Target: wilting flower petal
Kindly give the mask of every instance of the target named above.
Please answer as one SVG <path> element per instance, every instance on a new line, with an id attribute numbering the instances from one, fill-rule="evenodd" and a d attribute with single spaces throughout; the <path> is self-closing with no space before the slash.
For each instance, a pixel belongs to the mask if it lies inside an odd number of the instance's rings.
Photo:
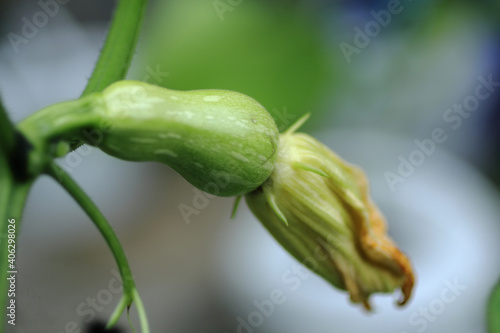
<path id="1" fill-rule="evenodd" d="M 296 258 L 335 286 L 349 291 L 351 300 L 356 303 L 363 303 L 366 309 L 370 309 L 369 296 L 375 292 L 389 293 L 400 287 L 403 295 L 398 304 L 403 305 L 409 299 L 414 282 L 414 277 L 409 259 L 398 249 L 386 233 L 386 224 L 384 218 L 369 197 L 367 180 L 362 170 L 345 162 L 320 142 L 309 135 L 294 132 L 299 124 L 280 136 L 280 140 L 275 168 L 269 179 L 256 190 L 246 195 L 246 201 L 253 212 L 283 247 Z"/>

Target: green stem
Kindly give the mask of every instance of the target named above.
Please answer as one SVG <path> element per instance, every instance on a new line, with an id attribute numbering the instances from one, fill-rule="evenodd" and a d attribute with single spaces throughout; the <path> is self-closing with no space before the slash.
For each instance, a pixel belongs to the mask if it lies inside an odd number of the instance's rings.
<path id="1" fill-rule="evenodd" d="M 53 158 L 62 156 L 70 151 L 70 143 L 75 141 L 82 142 L 93 140 L 92 129 L 97 127 L 100 120 L 99 112 L 102 107 L 103 102 L 99 92 L 77 100 L 64 102 L 55 104 L 41 110 L 31 115 L 18 124 L 17 129 L 31 144 L 33 148 L 29 150 L 27 159 L 28 173 L 31 177 L 36 177 L 46 169 L 48 164 L 52 163 Z"/>
<path id="2" fill-rule="evenodd" d="M 125 308 L 130 306 L 135 301 L 138 311 L 143 333 L 149 333 L 149 327 L 144 307 L 137 291 L 129 265 L 122 247 L 113 229 L 104 216 L 88 196 L 68 174 L 61 168 L 54 163 L 52 163 L 46 172 L 55 179 L 78 203 L 91 219 L 104 237 L 113 254 L 119 268 L 120 274 L 123 280 L 124 294 L 108 323 L 108 327 L 115 325 Z"/>
<path id="3" fill-rule="evenodd" d="M 500 279 L 493 289 L 489 299 L 488 309 L 487 314 L 488 312 L 488 333 L 500 333 Z"/>
<path id="4" fill-rule="evenodd" d="M 146 6 L 146 0 L 120 0 L 116 9 L 107 37 L 92 75 L 82 95 L 82 97 L 94 92 L 100 92 L 109 85 L 114 82 L 125 78 L 133 56 Z"/>
<path id="5" fill-rule="evenodd" d="M 125 78 L 132 59 L 139 35 L 140 29 L 146 6 L 147 0 L 120 0 L 118 4 L 105 42 L 100 54 L 94 70 L 82 95 L 85 96 L 95 92 L 102 92 L 108 85 Z M 76 149 L 83 144 L 83 140 L 79 140 L 71 145 L 72 150 Z"/>
<path id="6" fill-rule="evenodd" d="M 3 332 L 6 315 L 6 303 L 8 286 L 7 271 L 12 271 L 17 269 L 11 269 L 8 265 L 8 245 L 7 240 L 9 220 L 15 219 L 15 239 L 16 250 L 18 250 L 18 236 L 23 209 L 25 202 L 33 181 L 31 180 L 21 183 L 16 182 L 8 165 L 6 156 L 0 150 L 0 242 L 0 317 L 0 332 Z"/>
<path id="7" fill-rule="evenodd" d="M 99 110 L 104 107 L 102 99 L 99 94 L 93 94 L 80 99 L 54 104 L 31 115 L 18 124 L 19 131 L 34 145 L 51 142 L 57 139 L 73 140 L 78 139 L 84 140 L 85 136 L 83 130 L 97 126 L 100 119 L 99 114 Z"/>
<path id="8" fill-rule="evenodd" d="M 123 249 L 113 229 L 106 219 L 93 202 L 71 177 L 61 168 L 54 163 L 52 163 L 46 172 L 55 179 L 75 200 L 87 214 L 91 219 L 99 230 L 110 248 L 116 261 L 123 281 L 124 293 L 124 302 L 121 301 L 117 309 L 121 308 L 123 302 L 129 307 L 136 298 L 137 293 L 133 277 Z M 115 318 L 117 310 L 111 319 L 116 322 Z"/>
<path id="9" fill-rule="evenodd" d="M 141 325 L 141 329 L 142 333 L 149 333 L 149 327 L 148 320 L 147 318 L 145 309 L 141 299 L 137 291 L 138 290 L 134 290 L 133 295 L 134 299 L 137 309 Z"/>
<path id="10" fill-rule="evenodd" d="M 128 301 L 126 297 L 122 296 L 119 303 L 116 307 L 108 322 L 106 326 L 107 329 L 114 327 L 127 306 Z"/>
<path id="11" fill-rule="evenodd" d="M 6 313 L 7 285 L 7 272 L 8 268 L 7 253 L 7 243 L 6 245 L 8 228 L 9 210 L 9 205 L 14 186 L 12 177 L 4 153 L 4 151 L 0 150 L 0 229 L 0 305 L 0 317 L 1 315 L 0 324 L 0 332 L 4 332 L 4 325 L 6 317 Z"/>
<path id="12" fill-rule="evenodd" d="M 14 128 L 3 105 L 3 104 L 0 100 L 0 150 L 6 153 L 7 156 L 11 151 L 14 145 L 15 137 L 14 132 Z"/>

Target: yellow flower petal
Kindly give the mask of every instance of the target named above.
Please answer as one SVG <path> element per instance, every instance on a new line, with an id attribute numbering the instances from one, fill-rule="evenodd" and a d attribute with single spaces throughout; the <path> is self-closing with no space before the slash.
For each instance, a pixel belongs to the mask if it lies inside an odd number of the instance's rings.
<path id="1" fill-rule="evenodd" d="M 388 293 L 400 288 L 404 297 L 398 303 L 404 305 L 410 297 L 414 282 L 414 276 L 409 259 L 400 251 L 388 236 L 384 218 L 369 197 L 367 179 L 361 169 L 345 162 L 324 145 L 309 135 L 289 131 L 281 135 L 275 168 L 269 179 L 255 191 L 246 195 L 246 201 L 253 212 L 276 239 L 297 259 L 304 264 L 314 262 L 316 265 L 308 265 L 311 269 L 337 287 L 349 291 L 351 301 L 363 304 L 366 309 L 370 309 L 369 296 L 375 292 Z"/>

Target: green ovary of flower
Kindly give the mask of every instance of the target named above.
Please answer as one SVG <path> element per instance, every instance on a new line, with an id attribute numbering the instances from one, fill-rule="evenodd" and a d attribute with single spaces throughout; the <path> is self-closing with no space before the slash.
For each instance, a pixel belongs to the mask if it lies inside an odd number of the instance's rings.
<path id="1" fill-rule="evenodd" d="M 99 109 L 103 120 L 99 128 L 103 133 L 103 138 L 98 147 L 112 156 L 131 161 L 156 161 L 169 165 L 191 183 L 202 190 L 220 196 L 242 195 L 255 189 L 268 178 L 273 169 L 276 156 L 279 135 L 275 122 L 268 112 L 255 100 L 243 94 L 230 91 L 214 90 L 176 91 L 134 81 L 123 81 L 110 86 L 101 93 L 105 106 Z"/>
<path id="2" fill-rule="evenodd" d="M 136 81 L 120 81 L 109 86 L 101 93 L 94 93 L 81 99 L 52 105 L 32 115 L 19 124 L 18 128 L 32 146 L 29 155 L 31 168 L 30 173 L 34 175 L 39 174 L 54 157 L 59 157 L 69 152 L 69 142 L 84 142 L 97 147 L 110 155 L 129 161 L 156 161 L 169 165 L 193 185 L 206 192 L 221 196 L 237 196 L 250 192 L 262 184 L 272 172 L 277 153 L 279 133 L 273 118 L 257 101 L 243 94 L 231 91 L 213 90 L 176 91 Z"/>

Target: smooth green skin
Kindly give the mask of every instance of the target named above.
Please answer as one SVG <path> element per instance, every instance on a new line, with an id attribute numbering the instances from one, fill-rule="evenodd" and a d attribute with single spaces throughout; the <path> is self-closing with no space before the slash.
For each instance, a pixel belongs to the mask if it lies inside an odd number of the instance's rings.
<path id="1" fill-rule="evenodd" d="M 120 81 L 111 85 L 101 93 L 97 92 L 77 100 L 52 105 L 32 115 L 19 124 L 18 128 L 34 147 L 29 153 L 30 174 L 37 175 L 47 166 L 51 159 L 69 152 L 71 141 L 85 142 L 97 147 L 112 156 L 131 161 L 156 161 L 169 165 L 193 185 L 206 192 L 220 196 L 232 196 L 246 194 L 261 185 L 271 174 L 276 158 L 279 135 L 275 122 L 265 108 L 252 98 L 240 93 L 222 90 L 175 91 L 137 81 Z"/>
<path id="2" fill-rule="evenodd" d="M 193 185 L 206 192 L 220 196 L 231 196 L 240 195 L 250 192 L 262 184 L 272 172 L 276 158 L 279 135 L 275 122 L 266 109 L 253 99 L 243 94 L 231 91 L 217 90 L 176 91 L 136 81 L 120 81 L 106 88 L 102 94 L 103 107 L 97 109 L 102 119 L 99 128 L 103 133 L 101 141 L 95 144 L 103 151 L 113 156 L 129 161 L 156 161 L 169 165 Z"/>

